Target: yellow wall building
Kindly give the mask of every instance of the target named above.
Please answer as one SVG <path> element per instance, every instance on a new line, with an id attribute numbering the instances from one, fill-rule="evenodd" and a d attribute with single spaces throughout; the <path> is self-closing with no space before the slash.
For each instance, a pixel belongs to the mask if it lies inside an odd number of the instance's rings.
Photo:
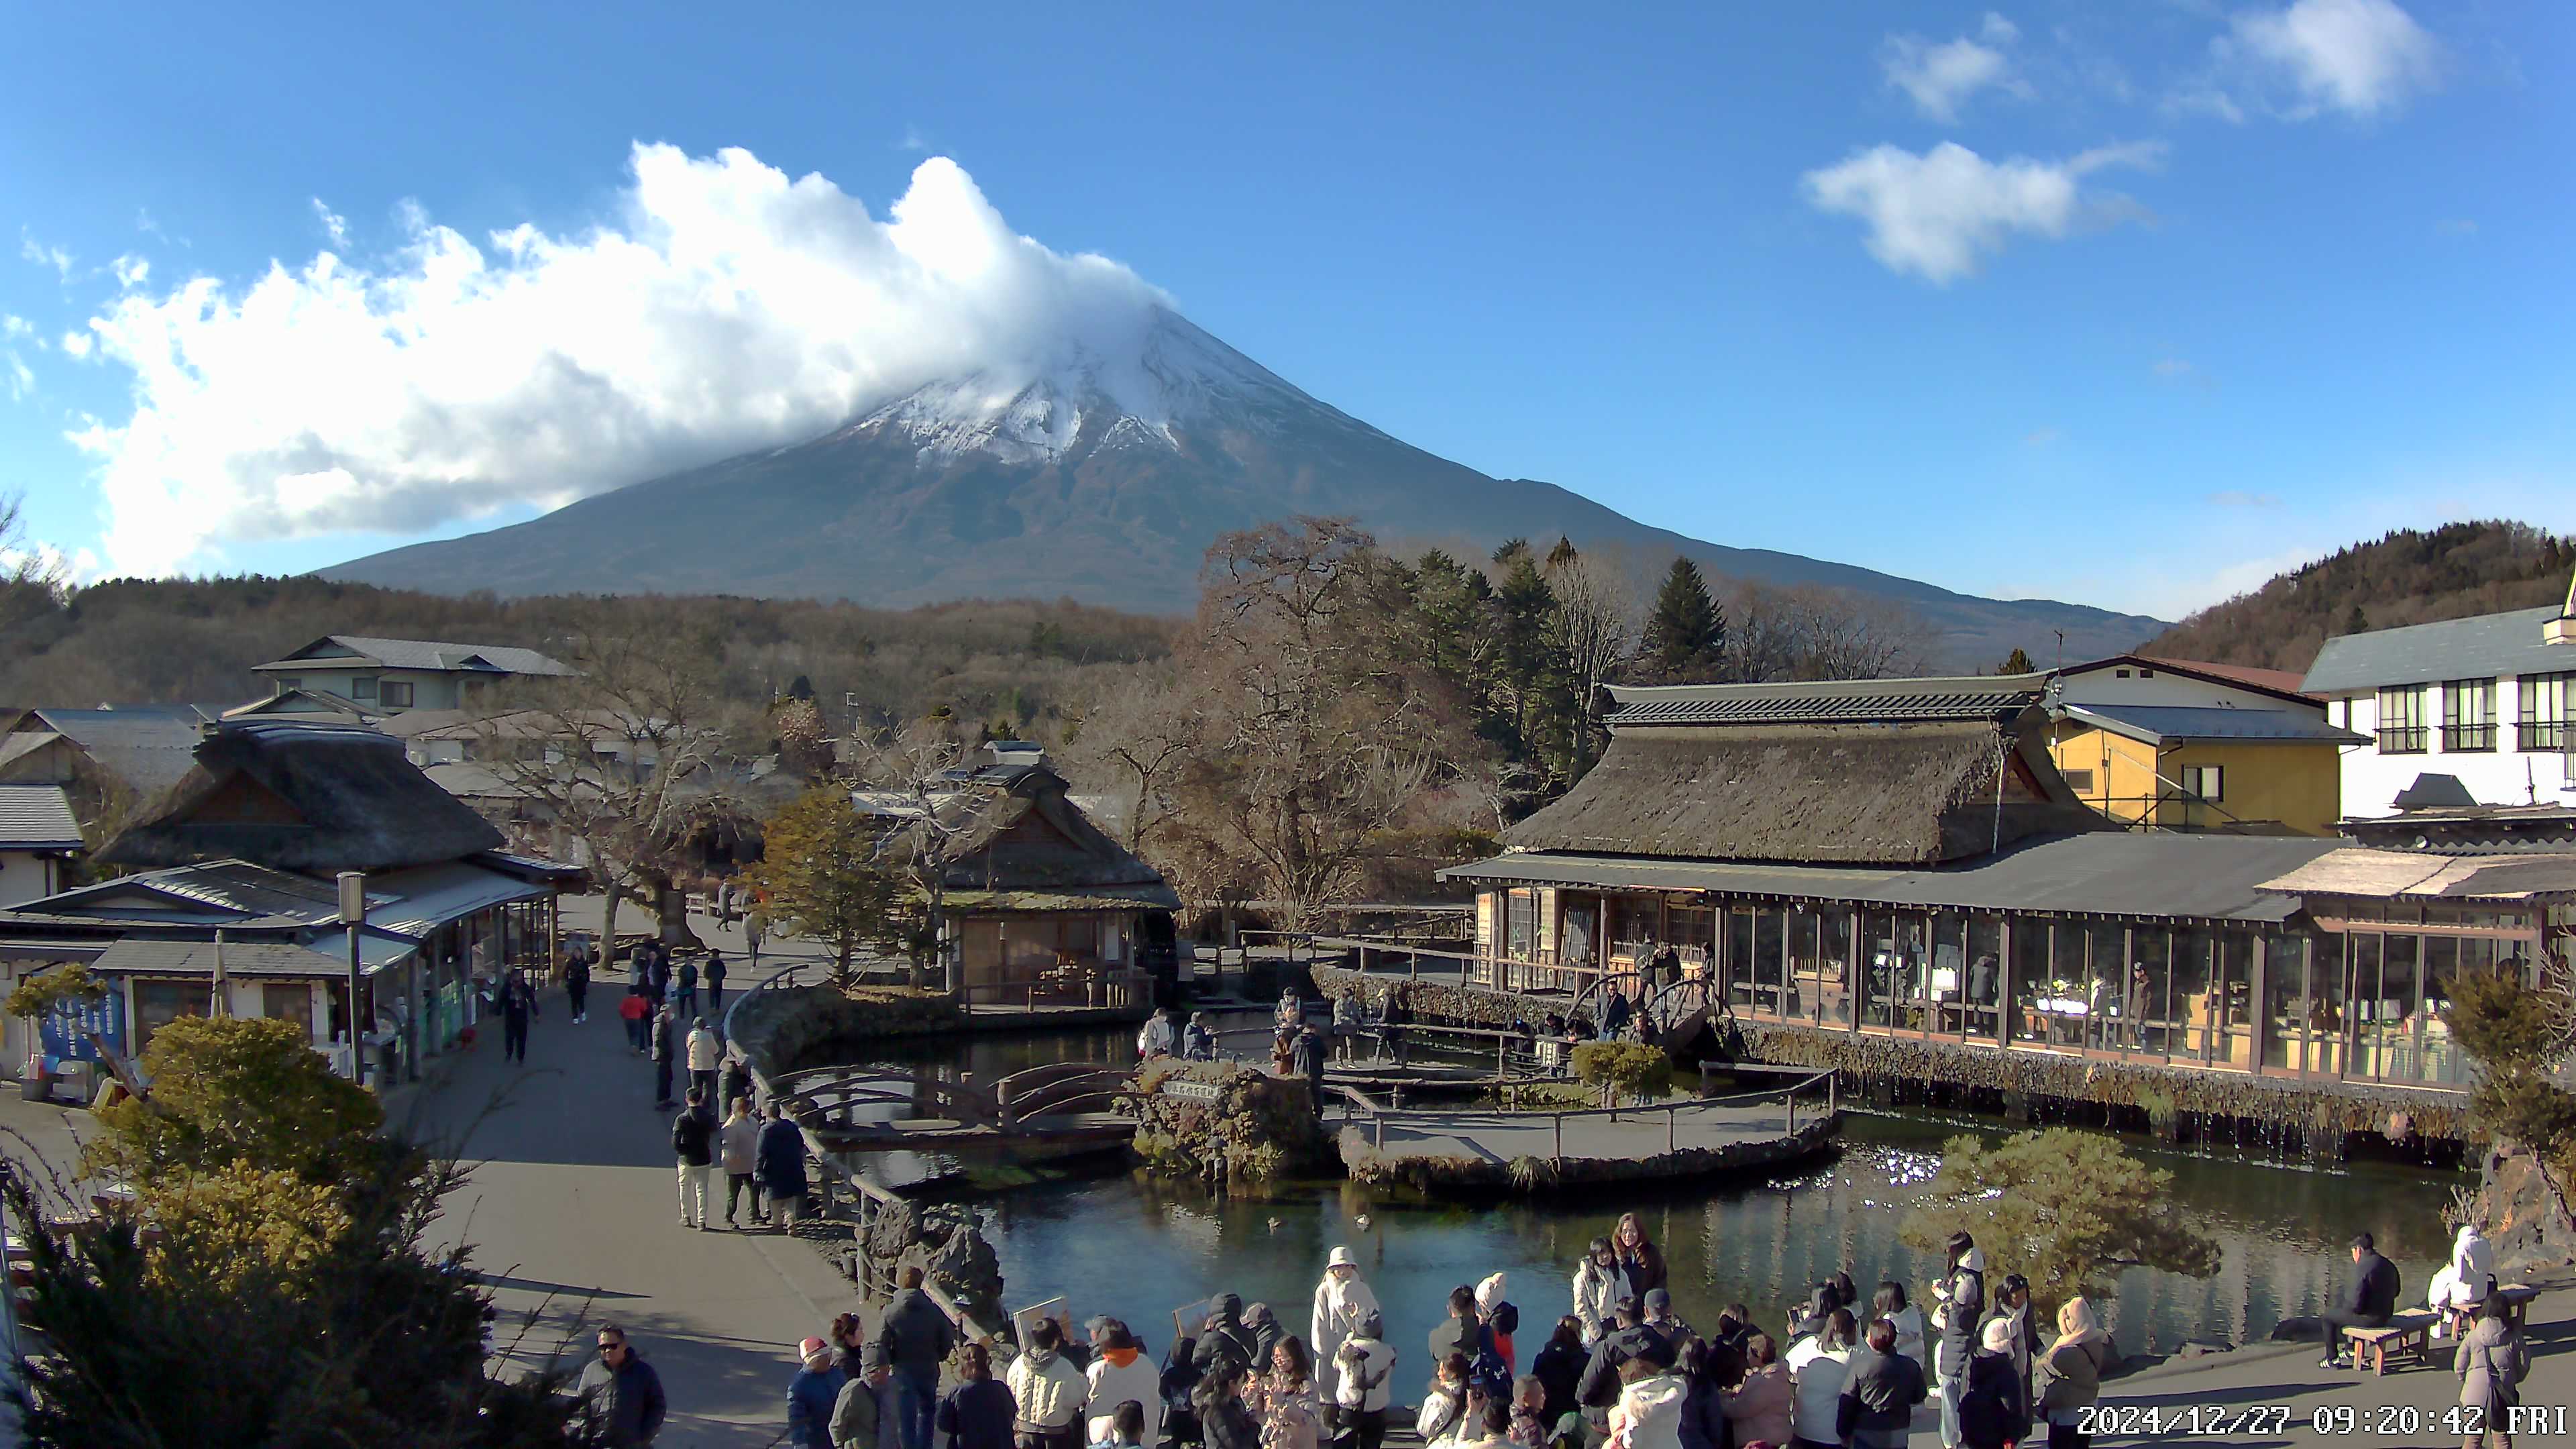
<path id="1" fill-rule="evenodd" d="M 2340 818 L 2341 753 L 2368 741 L 2307 711 L 2144 705 L 2069 704 L 2052 723 L 2051 756 L 2078 796 L 2113 819 L 2147 828 L 2332 835 Z"/>

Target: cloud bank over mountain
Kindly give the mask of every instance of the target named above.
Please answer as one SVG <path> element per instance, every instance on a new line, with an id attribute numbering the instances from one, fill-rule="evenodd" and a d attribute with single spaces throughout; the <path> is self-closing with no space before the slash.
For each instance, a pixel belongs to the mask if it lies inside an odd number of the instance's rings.
<path id="1" fill-rule="evenodd" d="M 1126 268 L 1099 255 L 1063 255 L 1013 231 L 963 170 L 945 157 L 924 160 L 884 219 L 820 174 L 792 178 L 739 148 L 696 158 L 668 145 L 636 144 L 616 217 L 579 234 L 552 235 L 526 224 L 475 241 L 409 206 L 399 249 L 369 260 L 326 249 L 298 266 L 279 262 L 245 288 L 200 275 L 161 291 L 137 276 L 89 326 L 97 356 L 132 371 L 132 414 L 88 427 L 73 440 L 95 459 L 109 516 L 105 542 L 114 571 L 151 574 L 218 564 L 223 540 L 292 537 L 342 530 L 419 531 L 472 519 L 517 502 L 552 507 L 651 475 L 806 438 L 935 381 L 963 379 L 998 405 L 1078 352 L 1130 354 L 1169 300 Z"/>

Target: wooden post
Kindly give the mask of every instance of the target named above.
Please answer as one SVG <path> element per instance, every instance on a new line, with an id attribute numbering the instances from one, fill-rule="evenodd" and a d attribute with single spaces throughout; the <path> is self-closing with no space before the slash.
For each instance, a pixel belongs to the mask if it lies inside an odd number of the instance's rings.
<path id="1" fill-rule="evenodd" d="M 1667 1107 L 1667 1155 L 1677 1152 L 1677 1107 Z"/>
<path id="2" fill-rule="evenodd" d="M 1552 1159 L 1562 1159 L 1562 1134 L 1563 1116 L 1560 1112 L 1552 1117 L 1553 1135 Z"/>
<path id="3" fill-rule="evenodd" d="M 1418 983 L 1419 973 L 1419 951 L 1416 949 L 1408 952 L 1408 980 Z"/>
<path id="4" fill-rule="evenodd" d="M 1508 1045 L 1508 1037 L 1497 1035 L 1497 1062 L 1496 1073 L 1499 1080 L 1507 1075 L 1506 1056 Z"/>
<path id="5" fill-rule="evenodd" d="M 1828 1085 L 1828 1111 L 1829 1117 L 1838 1111 L 1838 1071 L 1829 1073 L 1827 1077 Z"/>
<path id="6" fill-rule="evenodd" d="M 1795 1091 L 1794 1086 L 1785 1096 L 1788 1134 L 1794 1136 L 1797 1130 Z"/>

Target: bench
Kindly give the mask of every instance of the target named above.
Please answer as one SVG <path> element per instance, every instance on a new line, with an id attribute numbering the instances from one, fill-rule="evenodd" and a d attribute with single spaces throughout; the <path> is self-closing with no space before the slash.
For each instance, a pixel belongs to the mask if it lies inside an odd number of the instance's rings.
<path id="1" fill-rule="evenodd" d="M 2431 1310 L 2416 1310 L 2393 1315 L 2387 1324 L 2377 1327 L 2346 1327 L 2341 1332 L 2353 1345 L 2354 1365 L 2357 1370 L 2367 1361 L 2376 1375 L 2385 1375 L 2389 1354 L 2413 1352 L 2419 1361 L 2429 1362 L 2429 1332 L 2438 1319 Z"/>
<path id="2" fill-rule="evenodd" d="M 2513 1283 L 2500 1286 L 2495 1296 L 2502 1306 L 2502 1315 L 2507 1323 L 2518 1332 L 2524 1328 L 2529 1303 L 2539 1295 L 2541 1289 L 2525 1283 Z M 2446 1330 L 2451 1333 L 2466 1333 L 2475 1305 L 2467 1307 L 2445 1304 L 2442 1312 Z"/>

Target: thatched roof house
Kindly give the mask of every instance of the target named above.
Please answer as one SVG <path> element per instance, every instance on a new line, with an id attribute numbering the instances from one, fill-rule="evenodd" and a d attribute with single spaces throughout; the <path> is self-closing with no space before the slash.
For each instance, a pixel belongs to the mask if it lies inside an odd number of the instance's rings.
<path id="1" fill-rule="evenodd" d="M 1520 823 L 1505 837 L 1512 848 L 1687 859 L 1873 865 L 1931 865 L 1982 855 L 2031 836 L 2108 829 L 2110 823 L 2080 803 L 2057 770 L 2046 749 L 2043 675 L 2005 677 L 1611 689 L 1611 743 L 1603 758 L 1566 796 Z"/>
<path id="2" fill-rule="evenodd" d="M 102 859 L 126 866 L 170 866 L 218 858 L 238 858 L 279 870 L 328 875 L 345 869 L 374 872 L 455 860 L 503 846 L 500 832 L 408 761 L 402 742 L 362 726 L 248 719 L 226 721 L 206 732 L 194 749 L 193 766 L 144 816 L 101 849 Z"/>

